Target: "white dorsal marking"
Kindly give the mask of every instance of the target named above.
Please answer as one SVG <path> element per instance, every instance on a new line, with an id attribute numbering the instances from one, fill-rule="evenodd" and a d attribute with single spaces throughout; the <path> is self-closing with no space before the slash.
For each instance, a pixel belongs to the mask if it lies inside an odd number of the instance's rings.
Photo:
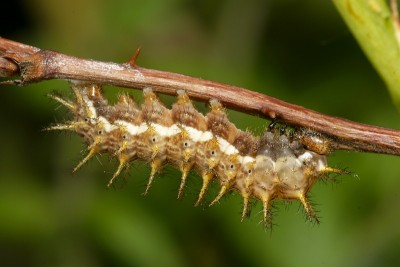
<path id="1" fill-rule="evenodd" d="M 238 154 L 239 152 L 236 148 L 227 141 L 224 139 L 220 137 L 217 137 L 218 142 L 220 149 L 223 153 L 228 154 L 226 155 Z"/>
<path id="2" fill-rule="evenodd" d="M 135 125 L 131 123 L 122 120 L 118 120 L 114 122 L 123 127 L 125 127 L 129 134 L 133 136 L 142 134 L 143 133 L 147 131 L 148 129 L 147 123 L 142 123 L 139 125 Z"/>
<path id="3" fill-rule="evenodd" d="M 246 164 L 250 163 L 255 162 L 255 158 L 250 156 L 244 156 L 242 157 L 241 158 L 241 162 L 242 164 Z"/>
<path id="4" fill-rule="evenodd" d="M 302 162 L 310 160 L 313 158 L 313 155 L 309 152 L 308 151 L 304 153 L 297 158 Z"/>
<path id="5" fill-rule="evenodd" d="M 82 98 L 85 103 L 87 107 L 89 112 L 88 117 L 91 118 L 97 118 L 97 112 L 94 106 L 92 101 L 88 99 L 89 98 L 85 95 L 83 95 Z"/>
<path id="6" fill-rule="evenodd" d="M 195 142 L 205 142 L 211 140 L 213 137 L 212 133 L 209 131 L 200 131 L 192 127 L 186 126 L 183 125 L 182 127 L 187 131 L 189 135 L 191 140 Z"/>
<path id="7" fill-rule="evenodd" d="M 154 128 L 159 135 L 163 137 L 170 137 L 179 134 L 181 131 L 181 129 L 175 124 L 169 127 L 164 126 L 159 124 L 153 123 L 151 123 L 151 126 L 154 127 Z"/>
<path id="8" fill-rule="evenodd" d="M 103 129 L 107 132 L 113 131 L 114 130 L 118 128 L 118 127 L 113 124 L 110 123 L 105 117 L 101 116 L 99 116 L 98 119 L 99 122 L 102 123 Z"/>

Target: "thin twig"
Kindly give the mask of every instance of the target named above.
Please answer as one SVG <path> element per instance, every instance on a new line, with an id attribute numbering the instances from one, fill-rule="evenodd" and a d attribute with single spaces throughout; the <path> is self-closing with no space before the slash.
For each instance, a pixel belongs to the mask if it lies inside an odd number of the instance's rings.
<path id="1" fill-rule="evenodd" d="M 6 82 L 21 85 L 51 79 L 66 79 L 87 81 L 100 84 L 106 84 L 130 88 L 141 89 L 145 87 L 152 87 L 155 91 L 176 96 L 177 89 L 185 89 L 191 98 L 201 101 L 208 101 L 213 98 L 221 101 L 226 107 L 236 110 L 270 119 L 274 119 L 293 126 L 311 130 L 322 134 L 324 140 L 328 140 L 329 150 L 339 149 L 400 155 L 400 131 L 362 124 L 326 115 L 265 95 L 242 88 L 179 74 L 140 67 L 135 63 L 139 52 L 127 63 L 121 64 L 82 59 L 47 50 L 43 50 L 6 39 L 0 37 L 0 76 L 7 77 L 15 75 L 21 76 L 21 80 L 15 80 Z"/>

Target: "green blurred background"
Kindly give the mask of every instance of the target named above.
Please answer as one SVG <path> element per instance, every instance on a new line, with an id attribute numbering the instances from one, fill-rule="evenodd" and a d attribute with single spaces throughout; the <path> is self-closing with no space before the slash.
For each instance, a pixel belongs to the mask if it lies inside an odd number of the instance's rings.
<path id="1" fill-rule="evenodd" d="M 298 203 L 277 203 L 272 232 L 263 230 L 260 204 L 254 205 L 250 219 L 240 222 L 241 196 L 232 193 L 213 208 L 193 208 L 201 184 L 198 175 L 190 176 L 184 200 L 176 200 L 180 174 L 169 167 L 162 176 L 157 178 L 148 196 L 142 196 L 150 169 L 143 163 L 134 163 L 110 191 L 105 186 L 118 164 L 104 155 L 93 160 L 75 175 L 70 172 L 83 156 L 85 146 L 79 137 L 69 133 L 41 132 L 44 127 L 68 117 L 66 110 L 46 98 L 46 94 L 54 90 L 71 95 L 65 81 L 49 81 L 23 87 L 1 85 L 0 121 L 1 125 L 0 182 L 0 266 L 400 266 L 400 159 L 392 156 L 335 151 L 330 158 L 331 166 L 349 169 L 358 176 L 342 176 L 339 184 L 318 183 L 310 193 L 323 223 L 315 225 L 305 222 L 305 216 Z M 81 57 L 125 63 L 139 45 L 143 49 L 138 62 L 141 66 L 185 74 L 244 87 L 328 114 L 370 124 L 399 129 L 399 113 L 393 105 L 385 86 L 360 49 L 330 1 L 305 0 L 233 1 L 157 0 L 139 1 L 117 0 L 112 1 L 90 0 L 82 1 L 26 0 L 1 3 L 1 36 L 39 47 Z M 229 116 L 239 127 L 261 133 L 266 124 L 265 120 L 230 111 Z M 121 89 L 106 87 L 106 94 L 112 103 Z M 208 195 L 208 202 L 216 194 L 218 187 L 214 183 Z M 166 104 L 174 102 L 172 97 L 162 97 Z M 131 91 L 139 101 L 141 92 Z M 206 111 L 206 105 L 198 104 L 201 110 Z"/>

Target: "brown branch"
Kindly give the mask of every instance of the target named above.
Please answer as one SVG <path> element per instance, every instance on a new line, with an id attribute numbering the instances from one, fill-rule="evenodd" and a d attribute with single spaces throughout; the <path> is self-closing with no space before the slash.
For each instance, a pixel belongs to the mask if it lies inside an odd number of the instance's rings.
<path id="1" fill-rule="evenodd" d="M 174 73 L 144 68 L 135 65 L 139 50 L 128 63 L 120 64 L 82 59 L 47 50 L 43 50 L 6 39 L 0 37 L 0 76 L 7 77 L 17 75 L 21 76 L 21 80 L 15 80 L 8 83 L 23 85 L 28 83 L 51 79 L 66 79 L 87 81 L 100 84 L 106 84 L 138 89 L 146 87 L 151 87 L 156 91 L 167 94 L 175 95 L 177 89 L 185 89 L 191 98 L 201 101 L 208 101 L 212 98 L 218 99 L 228 108 L 271 119 L 275 119 L 280 122 L 314 131 L 322 134 L 322 138 L 328 143 L 328 150 L 340 149 L 400 155 L 400 131 L 362 124 L 326 115 L 265 95 L 245 89 L 220 83 Z"/>

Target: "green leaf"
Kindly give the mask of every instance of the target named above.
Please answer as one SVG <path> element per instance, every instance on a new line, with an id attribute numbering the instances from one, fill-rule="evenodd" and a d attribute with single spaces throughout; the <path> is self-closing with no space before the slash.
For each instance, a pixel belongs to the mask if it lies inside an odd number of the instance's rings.
<path id="1" fill-rule="evenodd" d="M 352 32 L 361 47 L 371 62 L 386 84 L 391 95 L 393 101 L 400 111 L 400 56 L 399 49 L 400 45 L 399 41 L 396 37 L 395 31 L 393 25 L 392 15 L 388 6 L 384 0 L 366 0 L 362 1 L 356 0 L 333 0 L 333 1 L 344 20 Z"/>

